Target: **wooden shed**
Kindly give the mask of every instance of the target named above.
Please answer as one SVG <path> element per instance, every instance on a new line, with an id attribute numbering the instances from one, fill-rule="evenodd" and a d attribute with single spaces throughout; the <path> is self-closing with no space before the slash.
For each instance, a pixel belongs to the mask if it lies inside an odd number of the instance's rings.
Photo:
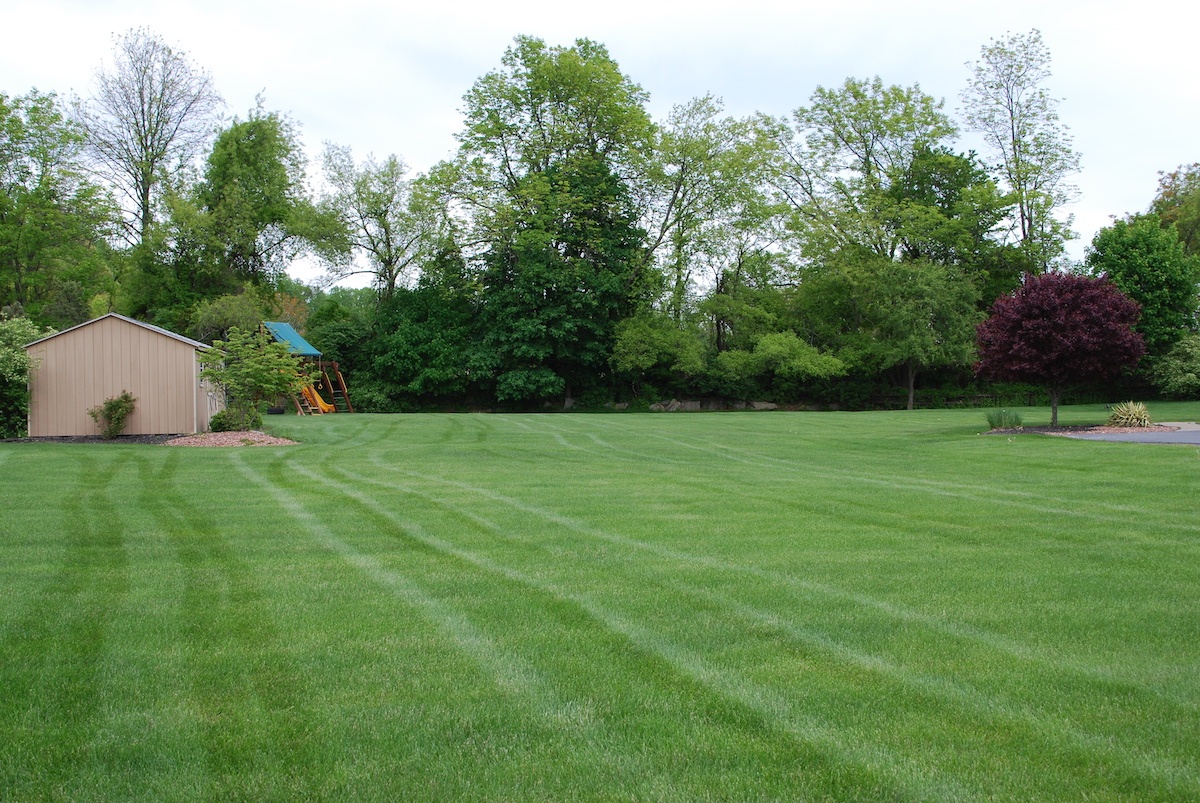
<path id="1" fill-rule="evenodd" d="M 35 362 L 30 377 L 29 436 L 77 436 L 98 434 L 98 427 L 86 411 L 127 390 L 138 400 L 122 434 L 188 434 L 206 431 L 212 415 L 225 407 L 222 394 L 200 378 L 199 352 L 208 349 L 207 345 L 166 330 L 112 313 L 28 344 L 25 348 Z"/>

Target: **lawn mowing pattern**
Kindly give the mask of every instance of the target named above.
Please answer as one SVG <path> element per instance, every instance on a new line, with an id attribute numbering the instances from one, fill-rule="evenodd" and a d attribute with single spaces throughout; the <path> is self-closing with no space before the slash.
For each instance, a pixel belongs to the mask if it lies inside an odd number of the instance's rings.
<path id="1" fill-rule="evenodd" d="M 912 799 L 1200 799 L 1200 675 L 1197 671 L 1197 449 L 978 436 L 980 413 L 923 411 L 911 414 L 352 416 L 280 421 L 275 428 L 305 441 L 303 447 L 184 451 L 142 446 L 0 446 L 9 487 L 0 532 L 0 688 L 13 690 L 0 705 L 0 798 L 25 799 Z M 1077 407 L 1064 415 L 1103 415 Z"/>

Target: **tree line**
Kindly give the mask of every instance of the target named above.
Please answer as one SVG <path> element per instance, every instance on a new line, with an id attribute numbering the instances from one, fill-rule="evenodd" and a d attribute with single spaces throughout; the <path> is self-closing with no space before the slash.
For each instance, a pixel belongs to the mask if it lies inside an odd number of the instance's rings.
<path id="1" fill-rule="evenodd" d="M 307 162 L 296 122 L 259 101 L 244 117 L 220 118 L 224 104 L 206 71 L 146 29 L 117 37 L 111 61 L 96 74 L 90 96 L 66 98 L 35 90 L 0 101 L 0 315 L 60 329 L 113 310 L 210 342 L 267 318 L 291 321 L 349 374 L 360 409 L 393 410 L 452 405 L 524 407 L 704 396 L 857 406 L 878 392 L 901 391 L 911 408 L 919 385 L 966 388 L 972 381 L 977 327 L 996 301 L 1020 287 L 1024 276 L 1064 270 L 1104 276 L 1141 305 L 1139 328 L 1150 356 L 1141 379 L 1180 391 L 1165 378 L 1194 349 L 1200 215 L 1200 164 L 1164 173 L 1151 207 L 1099 232 L 1082 266 L 1064 257 L 1079 158 L 1049 90 L 1050 54 L 1037 30 L 989 41 L 969 68 L 958 120 L 921 88 L 853 77 L 836 87 L 819 87 L 791 114 L 730 117 L 717 97 L 698 97 L 653 120 L 646 91 L 625 74 L 603 45 L 585 39 L 564 47 L 521 36 L 466 94 L 456 155 L 415 176 L 398 156 L 356 158 L 349 147 L 326 142 L 315 172 Z M 291 280 L 286 269 L 301 255 L 322 262 L 330 282 L 366 272 L 371 288 L 322 290 Z M 984 152 L 956 149 L 962 132 L 981 134 Z"/>

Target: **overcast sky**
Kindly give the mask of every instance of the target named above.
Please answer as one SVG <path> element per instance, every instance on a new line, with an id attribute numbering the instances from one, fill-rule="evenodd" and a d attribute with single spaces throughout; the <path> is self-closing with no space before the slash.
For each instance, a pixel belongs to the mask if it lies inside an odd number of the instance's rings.
<path id="1" fill-rule="evenodd" d="M 578 4 L 566 2 L 406 2 L 281 0 L 7 0 L 0 58 L 0 93 L 22 94 L 30 89 L 87 95 L 93 74 L 110 53 L 114 34 L 144 25 L 211 73 L 230 114 L 244 117 L 262 91 L 268 110 L 285 111 L 301 124 L 306 150 L 315 155 L 325 140 L 352 147 L 356 156 L 398 154 L 418 173 L 451 154 L 461 122 L 461 98 L 477 78 L 498 66 L 504 50 L 519 33 L 566 45 L 583 36 L 605 44 L 624 72 L 651 94 L 650 113 L 661 120 L 673 105 L 709 92 L 723 99 L 729 112 L 740 117 L 758 111 L 780 116 L 805 103 L 817 85 L 838 86 L 847 77 L 880 76 L 887 84 L 918 84 L 956 116 L 971 63 L 990 38 L 1040 29 L 1053 58 L 1050 92 L 1063 101 L 1059 110 L 1082 156 L 1078 201 L 1071 207 L 1080 239 L 1070 250 L 1075 258 L 1110 216 L 1145 210 L 1156 191 L 1158 172 L 1200 160 L 1200 92 L 1193 36 L 1200 13 L 1192 3 L 1164 0 L 1144 8 L 1128 2 L 1053 0 L 875 2 L 663 2 L 652 0 Z M 959 148 L 978 144 L 964 136 Z"/>

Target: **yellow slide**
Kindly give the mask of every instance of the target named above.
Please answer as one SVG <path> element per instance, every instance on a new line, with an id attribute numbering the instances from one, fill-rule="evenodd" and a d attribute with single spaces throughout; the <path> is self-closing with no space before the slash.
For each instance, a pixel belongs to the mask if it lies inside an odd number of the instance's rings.
<path id="1" fill-rule="evenodd" d="M 321 397 L 314 387 L 310 385 L 302 388 L 302 392 L 311 407 L 315 408 L 322 413 L 332 413 L 336 412 L 336 406 L 326 403 Z"/>

